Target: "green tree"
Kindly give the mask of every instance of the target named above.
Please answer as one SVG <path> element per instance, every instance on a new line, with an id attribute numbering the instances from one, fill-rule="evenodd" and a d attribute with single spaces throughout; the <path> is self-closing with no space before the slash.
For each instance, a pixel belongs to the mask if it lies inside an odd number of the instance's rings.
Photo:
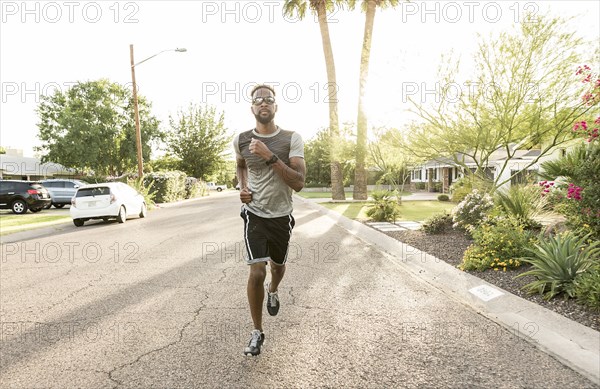
<path id="1" fill-rule="evenodd" d="M 171 155 L 167 154 L 154 159 L 147 164 L 150 165 L 152 171 L 167 171 L 178 170 L 180 163 L 180 159 Z"/>
<path id="2" fill-rule="evenodd" d="M 338 146 L 340 139 L 337 92 L 337 82 L 334 59 L 328 25 L 327 15 L 337 7 L 341 8 L 346 7 L 353 8 L 355 0 L 285 0 L 284 7 L 284 15 L 291 16 L 297 15 L 302 20 L 305 16 L 308 9 L 317 15 L 322 39 L 322 43 L 326 67 L 328 86 L 329 112 L 329 131 L 332 133 L 330 138 L 331 142 L 330 147 L 332 156 L 330 165 L 331 173 L 332 199 L 337 200 L 345 200 L 345 195 L 344 190 L 342 164 L 341 166 Z"/>
<path id="3" fill-rule="evenodd" d="M 224 122 L 224 113 L 218 113 L 214 107 L 204 107 L 191 104 L 186 112 L 180 110 L 174 119 L 171 115 L 169 119 L 171 129 L 169 133 L 167 143 L 170 153 L 179 159 L 179 169 L 191 176 L 205 180 L 224 166 L 225 162 L 225 155 L 229 148 L 232 137 L 228 134 Z"/>
<path id="4" fill-rule="evenodd" d="M 305 159 L 307 167 L 306 179 L 307 185 L 328 186 L 331 184 L 331 172 L 330 168 L 331 160 L 331 133 L 326 129 L 322 129 L 310 140 L 305 143 Z M 354 163 L 355 145 L 352 132 L 352 124 L 346 124 L 341 131 L 341 135 L 337 146 L 339 155 L 344 163 L 340 163 L 340 169 L 342 173 L 342 181 L 344 186 L 350 183 L 354 172 Z"/>
<path id="5" fill-rule="evenodd" d="M 383 128 L 375 131 L 376 140 L 368 144 L 369 152 L 372 163 L 376 167 L 383 173 L 379 181 L 383 183 L 395 186 L 398 190 L 403 191 L 404 185 L 409 180 L 411 168 L 421 162 L 414 159 L 411 154 L 401 152 L 403 137 L 402 133 L 397 129 L 392 128 L 390 129 Z"/>
<path id="6" fill-rule="evenodd" d="M 357 139 L 355 177 L 354 182 L 353 199 L 358 200 L 366 200 L 368 196 L 367 191 L 367 176 L 365 162 L 367 152 L 368 124 L 365 112 L 365 97 L 369 68 L 370 55 L 374 21 L 377 8 L 396 7 L 400 0 L 363 0 L 362 5 L 362 9 L 366 15 L 364 28 L 363 43 L 361 54 L 359 85 L 358 116 L 357 123 Z"/>
<path id="7" fill-rule="evenodd" d="M 131 90 L 102 78 L 97 81 L 79 82 L 66 91 L 57 90 L 52 96 L 42 96 L 41 101 L 36 111 L 40 120 L 38 124 L 39 132 L 38 136 L 42 143 L 36 150 L 41 153 L 43 162 L 54 162 L 84 171 L 92 171 L 96 174 L 121 175 L 128 171 L 134 171 L 137 163 L 136 144 L 132 94 Z M 139 112 L 142 135 L 142 147 L 144 159 L 149 159 L 151 151 L 148 143 L 161 137 L 158 127 L 159 121 L 150 112 L 151 105 L 139 95 Z"/>
<path id="8" fill-rule="evenodd" d="M 476 164 L 475 176 L 484 177 L 490 159 L 501 150 L 507 155 L 497 174 L 492 190 L 511 180 L 498 181 L 504 171 L 511 169 L 512 159 L 519 149 L 540 148 L 540 155 L 518 170 L 524 170 L 535 165 L 558 146 L 572 138 L 571 131 L 572 123 L 592 108 L 582 103 L 573 105 L 581 91 L 573 88 L 576 68 L 585 43 L 575 33 L 566 31 L 564 20 L 538 15 L 536 20 L 518 24 L 512 32 L 506 32 L 497 37 L 481 40 L 474 61 L 474 72 L 471 79 L 462 84 L 458 79 L 458 63 L 451 63 L 447 69 L 441 71 L 440 99 L 427 105 L 411 99 L 415 112 L 423 122 L 411 127 L 408 150 L 422 159 L 430 160 L 446 157 L 468 171 L 468 162 Z"/>

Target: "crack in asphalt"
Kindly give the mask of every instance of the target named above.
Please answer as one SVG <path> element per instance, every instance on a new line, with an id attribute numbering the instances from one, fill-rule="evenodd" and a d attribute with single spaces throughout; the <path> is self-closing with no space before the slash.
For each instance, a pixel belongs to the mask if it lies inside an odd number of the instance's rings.
<path id="1" fill-rule="evenodd" d="M 51 310 L 55 307 L 62 304 L 77 294 L 85 290 L 95 286 L 91 284 L 95 282 L 100 282 L 104 276 L 105 275 L 101 275 L 96 279 L 92 280 L 87 283 L 89 284 L 77 290 L 73 291 L 70 293 L 60 301 L 54 303 L 50 306 L 40 312 L 40 314 L 45 314 Z"/>
<path id="2" fill-rule="evenodd" d="M 204 291 L 204 299 L 200 300 L 201 306 L 194 311 L 194 315 L 188 322 L 184 323 L 179 332 L 179 338 L 176 340 L 165 345 L 148 351 L 138 356 L 131 362 L 126 363 L 115 367 L 107 373 L 109 380 L 116 384 L 113 388 L 117 388 L 124 384 L 113 376 L 117 371 L 121 370 L 127 367 L 132 366 L 140 361 L 144 357 L 152 354 L 157 353 L 181 342 L 185 331 L 198 317 L 200 313 L 206 306 L 205 301 L 208 300 L 208 293 Z"/>

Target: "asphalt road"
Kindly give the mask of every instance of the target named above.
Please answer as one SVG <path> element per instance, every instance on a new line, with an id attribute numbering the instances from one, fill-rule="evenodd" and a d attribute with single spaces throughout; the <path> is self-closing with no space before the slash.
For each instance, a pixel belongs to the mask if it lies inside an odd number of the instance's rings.
<path id="1" fill-rule="evenodd" d="M 574 388 L 597 387 L 590 381 L 501 326 L 408 272 L 403 266 L 402 258 L 382 252 L 303 203 L 296 204 L 296 222 L 286 276 L 280 287 L 281 310 L 277 317 L 264 316 L 266 343 L 261 356 L 252 358 L 241 355 L 252 328 L 245 293 L 248 268 L 243 262 L 242 226 L 236 191 L 150 212 L 147 219 L 132 219 L 123 224 L 90 222 L 80 229 L 68 223 L 51 234 L 35 232 L 18 240 L 3 238 L 0 268 L 1 314 L 0 388 L 249 388 L 344 387 L 368 388 L 415 387 Z"/>

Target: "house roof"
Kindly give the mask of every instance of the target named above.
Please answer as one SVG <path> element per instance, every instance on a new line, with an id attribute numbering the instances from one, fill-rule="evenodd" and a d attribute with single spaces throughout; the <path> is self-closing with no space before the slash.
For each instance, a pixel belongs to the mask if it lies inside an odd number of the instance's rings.
<path id="1" fill-rule="evenodd" d="M 426 168 L 449 167 L 457 166 L 453 159 L 448 157 L 440 157 L 428 161 L 421 165 L 421 167 Z M 537 149 L 530 150 L 518 150 L 514 151 L 514 155 L 509 159 L 533 159 L 537 157 L 541 154 L 541 150 Z M 488 162 L 493 163 L 499 161 L 504 161 L 508 158 L 506 150 L 499 148 L 490 155 Z M 464 160 L 465 165 L 470 165 L 475 163 L 474 159 L 468 156 L 458 153 L 456 158 L 459 160 Z"/>
<path id="2" fill-rule="evenodd" d="M 2 170 L 3 174 L 12 175 L 19 175 L 23 176 L 27 175 L 46 176 L 53 176 L 57 174 L 72 174 L 76 171 L 56 163 L 42 163 L 38 158 L 25 157 L 12 155 L 0 154 L 0 170 Z"/>

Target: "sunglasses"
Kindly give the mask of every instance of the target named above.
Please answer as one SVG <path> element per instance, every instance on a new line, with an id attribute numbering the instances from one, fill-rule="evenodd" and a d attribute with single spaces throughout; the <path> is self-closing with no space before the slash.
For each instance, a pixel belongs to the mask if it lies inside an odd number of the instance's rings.
<path id="1" fill-rule="evenodd" d="M 275 98 L 271 96 L 267 96 L 265 97 L 255 97 L 252 101 L 253 105 L 260 105 L 264 102 L 269 105 L 271 105 L 275 103 Z"/>

